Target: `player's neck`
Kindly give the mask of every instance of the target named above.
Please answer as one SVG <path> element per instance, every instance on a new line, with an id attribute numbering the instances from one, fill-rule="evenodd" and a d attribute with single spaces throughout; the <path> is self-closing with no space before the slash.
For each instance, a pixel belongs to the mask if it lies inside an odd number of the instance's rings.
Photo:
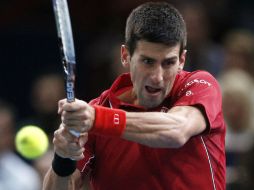
<path id="1" fill-rule="evenodd" d="M 128 90 L 119 95 L 118 97 L 121 101 L 129 104 L 138 105 L 137 97 L 134 91 L 133 92 L 133 88 L 132 88 Z"/>

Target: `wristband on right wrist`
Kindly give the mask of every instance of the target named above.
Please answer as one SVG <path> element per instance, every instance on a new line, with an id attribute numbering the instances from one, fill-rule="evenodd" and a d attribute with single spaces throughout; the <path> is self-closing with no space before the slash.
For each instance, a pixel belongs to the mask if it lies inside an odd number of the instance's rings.
<path id="1" fill-rule="evenodd" d="M 55 173 L 59 176 L 64 177 L 66 177 L 70 175 L 75 172 L 76 166 L 76 161 L 72 160 L 68 158 L 63 158 L 59 156 L 58 156 L 55 152 L 54 157 L 52 164 L 52 168 Z"/>
<path id="2" fill-rule="evenodd" d="M 115 137 L 119 137 L 122 136 L 122 132 L 123 133 L 126 126 L 126 115 L 125 111 L 118 109 L 113 109 L 101 106 L 96 105 L 92 106 L 95 108 L 95 120 L 92 128 L 90 132 L 95 134 L 100 135 Z"/>

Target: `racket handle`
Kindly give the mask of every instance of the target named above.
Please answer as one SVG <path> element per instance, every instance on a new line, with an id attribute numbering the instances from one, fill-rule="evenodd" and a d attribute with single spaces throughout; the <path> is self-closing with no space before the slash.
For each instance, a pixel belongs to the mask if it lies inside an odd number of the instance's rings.
<path id="1" fill-rule="evenodd" d="M 72 81 L 68 81 L 67 79 L 66 84 L 66 94 L 67 102 L 74 102 L 75 101 L 74 86 L 74 82 Z"/>
<path id="2" fill-rule="evenodd" d="M 71 63 L 73 62 L 67 62 L 63 61 L 64 68 L 65 72 L 66 88 L 66 94 L 67 100 L 68 102 L 72 102 L 75 101 L 75 93 L 74 89 L 75 79 L 75 62 Z"/>
<path id="3" fill-rule="evenodd" d="M 64 68 L 68 70 L 65 70 L 66 78 L 66 94 L 67 102 L 69 102 L 70 103 L 75 101 L 74 85 L 75 81 L 75 63 L 72 63 L 68 62 L 70 63 L 65 62 L 67 63 L 67 67 Z M 74 136 L 78 138 L 80 135 L 80 133 L 72 129 L 70 129 L 69 132 Z"/>

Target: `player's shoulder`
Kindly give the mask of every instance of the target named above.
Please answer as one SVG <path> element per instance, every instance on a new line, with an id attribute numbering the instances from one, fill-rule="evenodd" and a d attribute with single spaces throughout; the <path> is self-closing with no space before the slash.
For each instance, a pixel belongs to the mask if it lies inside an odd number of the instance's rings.
<path id="1" fill-rule="evenodd" d="M 178 83 L 182 83 L 183 84 L 187 82 L 188 83 L 199 83 L 208 84 L 210 86 L 211 84 L 215 84 L 217 85 L 218 83 L 215 77 L 207 71 L 202 70 L 198 70 L 196 71 L 190 72 L 186 71 L 182 71 L 179 75 L 178 79 Z"/>
<path id="2" fill-rule="evenodd" d="M 181 92 L 195 88 L 202 89 L 208 88 L 212 90 L 219 91 L 221 90 L 217 81 L 213 75 L 206 71 L 202 70 L 198 70 L 192 72 L 184 71 L 180 72 L 177 76 L 172 90 L 172 94 L 178 94 Z"/>
<path id="3" fill-rule="evenodd" d="M 183 77 L 181 78 L 185 78 L 186 80 L 186 78 L 201 77 L 209 78 L 214 79 L 216 80 L 213 75 L 208 72 L 209 71 L 201 70 L 198 70 L 190 72 L 186 71 L 183 71 L 179 74 Z"/>

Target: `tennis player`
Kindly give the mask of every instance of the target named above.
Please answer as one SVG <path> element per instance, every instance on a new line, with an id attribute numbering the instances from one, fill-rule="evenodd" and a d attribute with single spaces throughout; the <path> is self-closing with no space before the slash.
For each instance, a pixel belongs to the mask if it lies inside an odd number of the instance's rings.
<path id="1" fill-rule="evenodd" d="M 125 39 L 125 45 L 121 45 L 121 57 L 123 66 L 129 68 L 130 72 L 119 76 L 109 89 L 104 92 L 97 98 L 88 103 L 80 100 L 68 104 L 66 100 L 59 101 L 59 111 L 62 121 L 59 129 L 55 131 L 53 143 L 54 143 L 55 156 L 52 165 L 44 179 L 44 190 L 81 189 L 88 180 L 91 189 L 100 190 L 212 190 L 225 190 L 225 154 L 224 150 L 225 126 L 222 111 L 221 93 L 217 81 L 207 71 L 200 71 L 188 72 L 183 70 L 186 57 L 186 25 L 180 13 L 168 3 L 162 2 L 150 2 L 141 5 L 132 11 L 127 20 Z M 71 134 L 70 129 L 81 133 L 80 137 L 76 137 Z"/>

